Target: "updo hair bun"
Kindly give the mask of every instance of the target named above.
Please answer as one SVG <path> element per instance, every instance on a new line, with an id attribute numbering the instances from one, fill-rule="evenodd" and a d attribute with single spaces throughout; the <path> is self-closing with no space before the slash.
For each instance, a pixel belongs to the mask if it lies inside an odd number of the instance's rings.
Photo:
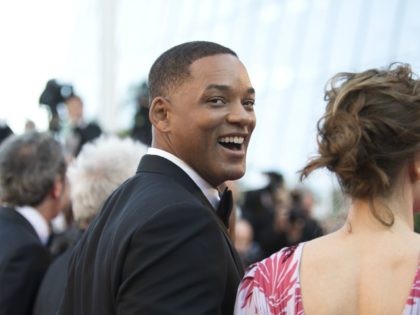
<path id="1" fill-rule="evenodd" d="M 325 115 L 318 121 L 317 130 L 318 155 L 310 160 L 308 164 L 301 170 L 301 180 L 309 175 L 313 170 L 324 167 L 335 173 L 344 192 L 354 198 L 370 198 L 387 194 L 393 185 L 395 179 L 404 165 L 415 153 L 420 151 L 420 84 L 408 64 L 391 64 L 386 70 L 373 69 L 358 73 L 339 73 L 329 80 L 326 87 L 325 96 L 327 103 Z"/>

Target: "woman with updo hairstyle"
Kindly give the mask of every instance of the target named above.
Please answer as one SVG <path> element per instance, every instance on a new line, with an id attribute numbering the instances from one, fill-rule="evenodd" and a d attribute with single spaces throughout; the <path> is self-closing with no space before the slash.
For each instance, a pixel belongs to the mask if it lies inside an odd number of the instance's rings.
<path id="1" fill-rule="evenodd" d="M 325 167 L 336 175 L 343 192 L 350 200 L 347 219 L 342 228 L 328 235 L 291 247 L 285 248 L 266 259 L 251 266 L 240 285 L 235 306 L 235 314 L 363 315 L 420 314 L 420 235 L 413 232 L 413 213 L 420 210 L 420 81 L 407 64 L 393 64 L 386 69 L 373 69 L 358 73 L 339 73 L 328 82 L 325 94 L 327 105 L 325 114 L 318 123 L 318 155 L 312 158 L 301 171 L 302 180 L 316 169 Z"/>

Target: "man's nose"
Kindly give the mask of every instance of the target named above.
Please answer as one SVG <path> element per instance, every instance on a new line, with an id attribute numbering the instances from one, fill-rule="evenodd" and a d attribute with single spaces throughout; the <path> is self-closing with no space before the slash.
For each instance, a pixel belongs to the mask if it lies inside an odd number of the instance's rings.
<path id="1" fill-rule="evenodd" d="M 255 125 L 256 120 L 255 115 L 253 108 L 248 108 L 240 101 L 238 101 L 233 104 L 232 105 L 227 119 L 230 123 L 237 124 L 242 125 L 240 126 Z"/>

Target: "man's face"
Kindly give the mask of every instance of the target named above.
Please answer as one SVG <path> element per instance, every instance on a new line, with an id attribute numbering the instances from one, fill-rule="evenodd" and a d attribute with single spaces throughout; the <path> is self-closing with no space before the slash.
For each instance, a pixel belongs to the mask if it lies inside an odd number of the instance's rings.
<path id="1" fill-rule="evenodd" d="M 65 101 L 67 107 L 69 119 L 70 121 L 75 122 L 79 120 L 83 117 L 83 104 L 80 99 L 79 99 L 75 97 L 72 97 Z"/>
<path id="2" fill-rule="evenodd" d="M 190 77 L 178 87 L 173 89 L 168 98 L 170 105 L 169 117 L 170 131 L 167 136 L 170 151 L 184 161 L 213 186 L 217 186 L 227 180 L 234 180 L 244 176 L 246 165 L 246 153 L 251 134 L 256 124 L 254 109 L 255 93 L 243 64 L 234 56 L 227 54 L 220 54 L 199 59 L 192 63 L 190 67 Z"/>

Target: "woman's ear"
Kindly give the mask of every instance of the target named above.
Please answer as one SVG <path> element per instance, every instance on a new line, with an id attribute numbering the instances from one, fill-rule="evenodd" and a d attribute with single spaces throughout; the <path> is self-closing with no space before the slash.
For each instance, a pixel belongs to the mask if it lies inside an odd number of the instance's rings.
<path id="1" fill-rule="evenodd" d="M 166 132 L 169 130 L 170 108 L 170 103 L 164 98 L 159 96 L 154 98 L 150 106 L 149 113 L 149 117 L 150 121 L 155 128 L 162 132 Z"/>

